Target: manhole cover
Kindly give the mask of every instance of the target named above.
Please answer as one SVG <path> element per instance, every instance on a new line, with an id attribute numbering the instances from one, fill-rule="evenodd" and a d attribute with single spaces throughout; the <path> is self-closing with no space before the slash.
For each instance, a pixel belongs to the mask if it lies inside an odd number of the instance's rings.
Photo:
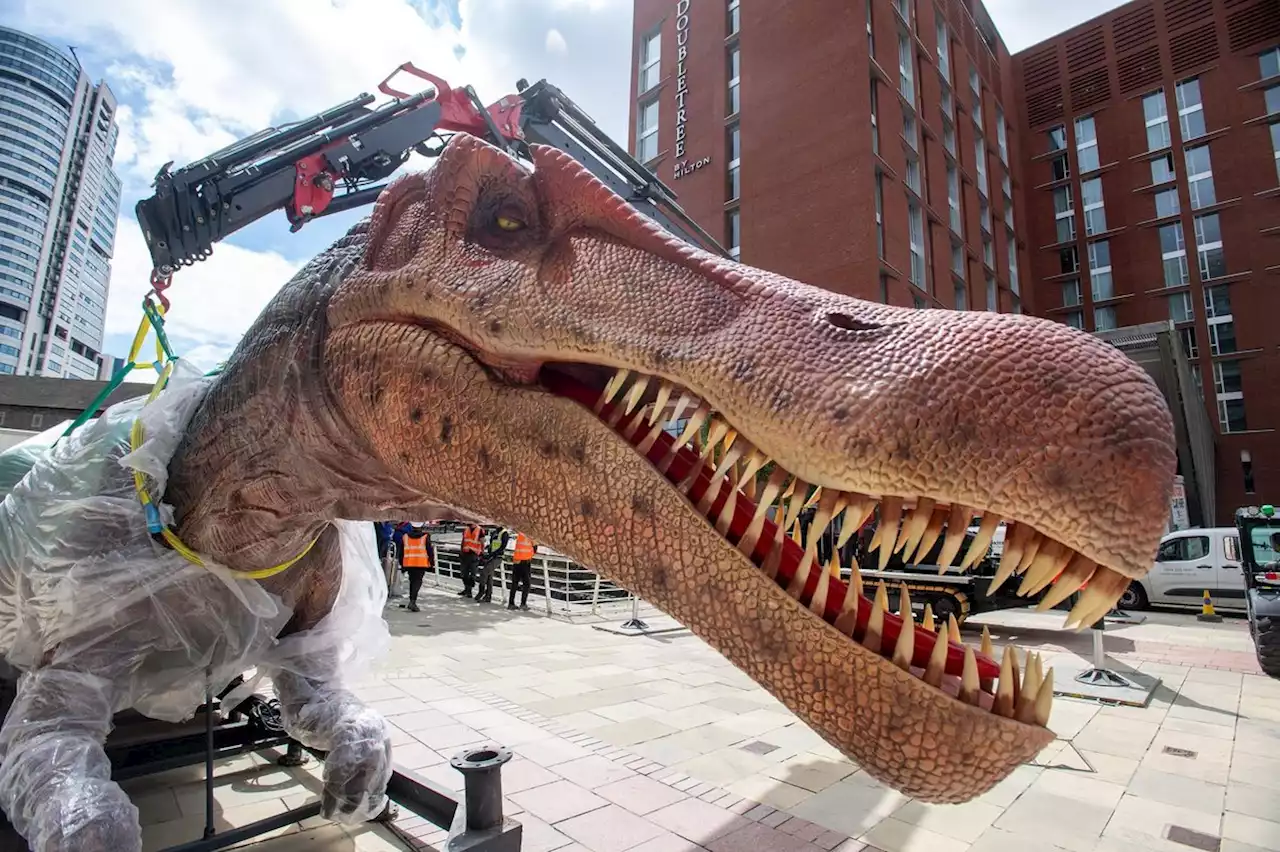
<path id="1" fill-rule="evenodd" d="M 761 741 L 754 741 L 741 747 L 743 750 L 760 755 L 766 755 L 778 749 L 780 747 Z"/>
<path id="2" fill-rule="evenodd" d="M 1166 836 L 1168 840 L 1206 852 L 1219 852 L 1221 845 L 1221 838 L 1179 826 L 1169 826 Z"/>
<path id="3" fill-rule="evenodd" d="M 1172 746 L 1165 746 L 1163 749 L 1163 753 L 1177 757 L 1193 759 L 1197 757 L 1197 752 Z"/>

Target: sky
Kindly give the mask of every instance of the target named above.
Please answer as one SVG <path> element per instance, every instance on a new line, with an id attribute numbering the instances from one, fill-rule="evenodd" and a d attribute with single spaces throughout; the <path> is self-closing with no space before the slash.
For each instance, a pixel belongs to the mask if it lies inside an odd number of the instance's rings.
<path id="1" fill-rule="evenodd" d="M 133 212 L 138 201 L 149 196 L 156 171 L 169 160 L 178 168 L 263 128 L 310 115 L 375 88 L 388 73 L 407 60 L 455 85 L 472 84 L 486 104 L 515 91 L 516 79 L 549 79 L 583 107 L 611 137 L 626 145 L 633 0 L 218 0 L 0 0 L 0 22 L 75 49 L 91 78 L 106 80 L 119 100 L 120 135 L 114 163 L 123 187 L 103 350 L 123 358 L 138 323 L 151 263 Z M 177 353 L 205 370 L 224 360 L 261 309 L 299 267 L 368 212 L 367 208 L 315 221 L 291 235 L 283 213 L 270 215 L 215 245 L 212 256 L 174 275 L 168 331 Z M 987 0 L 987 7 L 1012 53 L 1120 5 L 1116 0 Z"/>

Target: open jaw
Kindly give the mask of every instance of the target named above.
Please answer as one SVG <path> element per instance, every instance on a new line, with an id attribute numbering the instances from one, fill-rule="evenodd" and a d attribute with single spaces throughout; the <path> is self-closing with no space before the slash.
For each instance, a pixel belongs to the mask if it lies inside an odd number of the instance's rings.
<path id="1" fill-rule="evenodd" d="M 954 616 L 945 623 L 916 623 L 905 587 L 900 591 L 898 612 L 890 611 L 883 582 L 874 590 L 864 588 L 856 563 L 845 582 L 835 554 L 826 566 L 818 562 L 816 541 L 832 521 L 843 518 L 836 546 L 841 547 L 879 508 L 881 521 L 872 545 L 883 565 L 895 551 L 909 562 L 943 542 L 941 563 L 968 567 L 984 556 L 1001 517 L 964 507 L 941 505 L 926 496 L 866 495 L 832 490 L 800 480 L 773 462 L 694 393 L 658 377 L 576 363 L 545 362 L 536 381 L 551 394 L 572 400 L 593 414 L 650 463 L 714 530 L 757 570 L 760 594 L 785 594 L 804 617 L 821 622 L 887 671 L 908 675 L 915 687 L 944 696 L 953 712 L 980 712 L 999 719 L 1001 727 L 1013 726 L 1028 746 L 1028 757 L 1053 738 L 1047 728 L 1053 695 L 1052 671 L 1045 672 L 1037 654 L 1019 656 L 1010 645 L 997 660 L 985 628 L 979 650 L 963 644 Z M 1070 619 L 1091 624 L 1094 612 L 1105 612 L 1129 581 L 1012 519 L 998 583 L 1020 575 L 1018 592 L 1031 595 L 1050 587 L 1039 608 L 1055 606 L 1093 577 Z M 801 511 L 811 507 L 816 511 L 805 547 L 794 525 Z M 965 554 L 961 552 L 966 528 L 980 516 L 980 531 Z M 672 425 L 685 420 L 679 435 L 673 437 Z"/>

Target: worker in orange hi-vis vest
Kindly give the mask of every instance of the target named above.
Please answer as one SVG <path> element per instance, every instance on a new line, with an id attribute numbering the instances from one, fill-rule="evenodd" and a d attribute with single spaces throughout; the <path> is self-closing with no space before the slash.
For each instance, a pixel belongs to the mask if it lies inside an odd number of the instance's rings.
<path id="1" fill-rule="evenodd" d="M 434 562 L 434 547 L 425 525 L 416 523 L 409 526 L 404 532 L 400 557 L 401 568 L 409 579 L 409 601 L 406 609 L 412 612 L 419 612 L 417 600 L 425 574 Z"/>
<path id="2" fill-rule="evenodd" d="M 525 610 L 529 609 L 527 602 L 531 583 L 532 561 L 538 545 L 524 533 L 518 533 L 514 549 L 512 568 L 512 582 L 509 595 L 508 610 L 516 609 L 515 601 L 517 589 L 521 589 L 521 598 L 520 609 Z"/>
<path id="3" fill-rule="evenodd" d="M 479 525 L 473 523 L 464 527 L 462 538 L 460 557 L 462 580 L 465 588 L 458 595 L 470 598 L 476 577 L 479 558 L 483 548 L 482 542 L 483 530 Z"/>

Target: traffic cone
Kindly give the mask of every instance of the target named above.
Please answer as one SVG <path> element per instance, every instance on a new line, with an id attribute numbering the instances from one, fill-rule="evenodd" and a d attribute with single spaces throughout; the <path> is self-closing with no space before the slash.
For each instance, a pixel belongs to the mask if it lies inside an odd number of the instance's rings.
<path id="1" fill-rule="evenodd" d="M 1223 621 L 1222 617 L 1216 614 L 1209 591 L 1205 589 L 1203 593 L 1202 612 L 1198 617 L 1198 621 L 1219 623 Z"/>

